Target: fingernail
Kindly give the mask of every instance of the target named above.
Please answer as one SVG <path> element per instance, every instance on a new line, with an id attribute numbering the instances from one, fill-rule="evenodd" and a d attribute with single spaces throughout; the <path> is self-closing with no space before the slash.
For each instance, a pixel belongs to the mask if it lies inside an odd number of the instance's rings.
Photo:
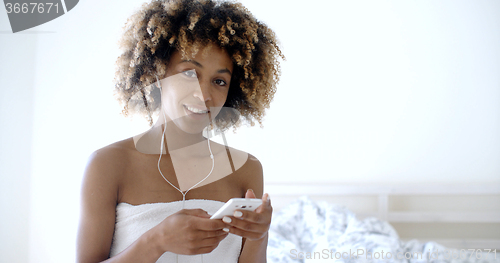
<path id="1" fill-rule="evenodd" d="M 270 197 L 268 193 L 267 197 L 267 201 L 269 204 L 270 200 Z"/>
<path id="2" fill-rule="evenodd" d="M 226 228 L 221 229 L 225 232 L 229 232 L 229 230 L 230 229 Z"/>
<path id="3" fill-rule="evenodd" d="M 244 214 L 240 211 L 235 211 L 234 213 L 234 217 L 238 217 L 238 218 L 242 216 Z"/>
<path id="4" fill-rule="evenodd" d="M 254 189 L 247 189 L 250 191 L 255 194 L 253 190 Z"/>
<path id="5" fill-rule="evenodd" d="M 226 223 L 231 223 L 232 220 L 230 220 L 232 219 L 226 216 L 224 217 L 223 217 L 222 221 Z"/>

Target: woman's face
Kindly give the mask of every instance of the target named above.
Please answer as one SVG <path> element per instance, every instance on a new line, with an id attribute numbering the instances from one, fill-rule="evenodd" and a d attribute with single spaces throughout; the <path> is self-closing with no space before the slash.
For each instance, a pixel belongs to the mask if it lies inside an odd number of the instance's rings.
<path id="1" fill-rule="evenodd" d="M 201 49 L 195 57 L 185 58 L 177 51 L 172 54 L 168 67 L 165 78 L 161 80 L 162 92 L 162 108 L 168 121 L 173 121 L 177 127 L 185 132 L 192 133 L 199 133 L 209 124 L 209 120 L 215 118 L 220 111 L 226 100 L 228 94 L 233 68 L 233 64 L 227 52 L 215 46 L 209 46 L 205 51 Z"/>

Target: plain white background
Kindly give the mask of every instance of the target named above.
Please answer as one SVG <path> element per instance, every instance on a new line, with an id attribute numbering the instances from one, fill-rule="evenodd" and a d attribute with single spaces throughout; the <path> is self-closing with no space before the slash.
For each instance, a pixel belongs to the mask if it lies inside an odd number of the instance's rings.
<path id="1" fill-rule="evenodd" d="M 253 154 L 263 163 L 266 182 L 394 183 L 483 182 L 500 183 L 500 35 L 500 2 L 495 0 L 461 1 L 442 0 L 436 1 L 324 1 L 281 1 L 247 0 L 242 2 L 258 18 L 275 30 L 287 59 L 282 65 L 282 80 L 262 128 L 245 126 L 235 134 L 227 134 L 229 144 Z M 120 108 L 112 96 L 115 59 L 120 54 L 116 43 L 127 18 L 142 1 L 107 1 L 83 0 L 72 10 L 60 18 L 24 32 L 12 34 L 5 10 L 0 8 L 0 256 L 2 262 L 70 262 L 74 260 L 76 231 L 78 218 L 80 181 L 87 158 L 91 152 L 112 142 L 130 137 L 146 127 L 141 118 L 132 122 L 120 115 Z"/>

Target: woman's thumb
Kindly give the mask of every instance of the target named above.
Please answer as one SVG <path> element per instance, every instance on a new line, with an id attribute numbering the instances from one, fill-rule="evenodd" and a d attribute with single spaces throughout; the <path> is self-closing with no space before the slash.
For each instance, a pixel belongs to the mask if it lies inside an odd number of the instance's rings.
<path id="1" fill-rule="evenodd" d="M 245 198 L 256 198 L 255 194 L 252 189 L 248 189 L 245 195 Z"/>

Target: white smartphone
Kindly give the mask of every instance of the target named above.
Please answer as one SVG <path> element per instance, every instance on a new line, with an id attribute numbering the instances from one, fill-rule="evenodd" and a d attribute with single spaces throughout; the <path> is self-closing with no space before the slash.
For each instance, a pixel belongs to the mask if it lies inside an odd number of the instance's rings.
<path id="1" fill-rule="evenodd" d="M 225 216 L 232 216 L 235 210 L 242 210 L 253 211 L 257 208 L 262 204 L 262 200 L 261 199 L 253 198 L 232 198 L 221 207 L 216 213 L 212 215 L 210 219 L 221 219 Z"/>

